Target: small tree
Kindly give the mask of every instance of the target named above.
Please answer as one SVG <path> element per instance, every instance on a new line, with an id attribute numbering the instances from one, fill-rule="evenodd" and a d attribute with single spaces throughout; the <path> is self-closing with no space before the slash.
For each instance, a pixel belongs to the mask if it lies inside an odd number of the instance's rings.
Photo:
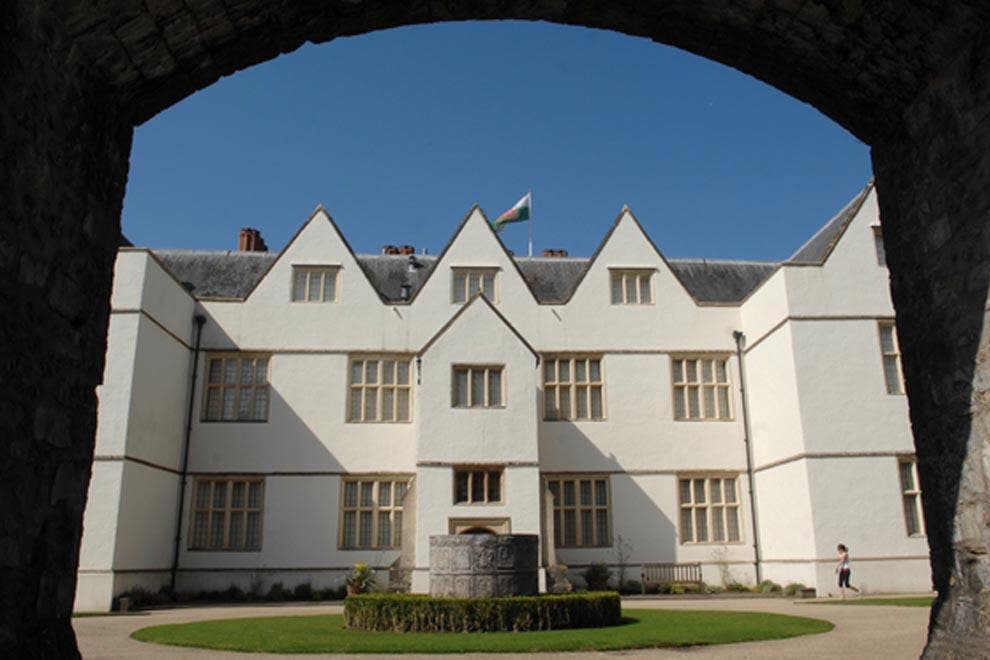
<path id="1" fill-rule="evenodd" d="M 618 578 L 620 588 L 627 583 L 627 576 L 628 562 L 632 553 L 632 544 L 619 533 L 615 540 L 615 552 L 619 574 Z"/>

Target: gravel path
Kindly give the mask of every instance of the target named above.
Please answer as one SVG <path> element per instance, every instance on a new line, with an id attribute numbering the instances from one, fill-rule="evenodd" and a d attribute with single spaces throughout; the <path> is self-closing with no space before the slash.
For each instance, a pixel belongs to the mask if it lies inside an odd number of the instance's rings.
<path id="1" fill-rule="evenodd" d="M 872 606 L 840 606 L 824 604 L 820 601 L 792 601 L 784 599 L 712 599 L 683 600 L 665 599 L 623 601 L 627 608 L 759 611 L 815 617 L 833 622 L 836 627 L 829 633 L 782 640 L 671 650 L 653 649 L 613 652 L 542 654 L 540 660 L 614 657 L 702 659 L 713 658 L 792 659 L 796 658 L 865 659 L 901 660 L 918 658 L 925 644 L 928 608 Z M 125 616 L 83 617 L 73 620 L 82 656 L 88 660 L 140 658 L 177 660 L 216 657 L 235 659 L 345 657 L 326 655 L 264 655 L 189 649 L 137 642 L 128 636 L 135 630 L 152 625 L 195 621 L 204 619 L 264 616 L 308 615 L 340 613 L 343 608 L 338 604 L 290 604 L 281 605 L 178 608 L 137 613 Z M 394 657 L 410 660 L 432 656 L 366 656 L 362 659 Z M 533 657 L 525 654 L 499 655 L 500 660 Z"/>

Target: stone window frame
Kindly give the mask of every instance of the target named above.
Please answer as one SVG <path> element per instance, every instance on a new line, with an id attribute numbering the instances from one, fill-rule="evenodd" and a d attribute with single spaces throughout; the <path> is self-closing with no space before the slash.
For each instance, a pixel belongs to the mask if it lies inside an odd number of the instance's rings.
<path id="1" fill-rule="evenodd" d="M 454 506 L 505 505 L 505 467 L 501 465 L 460 465 L 453 467 L 452 498 Z M 481 480 L 481 498 L 475 498 L 475 488 L 479 476 Z M 497 478 L 496 491 L 493 500 L 491 488 L 493 476 Z M 462 477 L 464 481 L 464 488 L 465 496 L 462 500 L 459 495 Z"/>
<path id="2" fill-rule="evenodd" d="M 264 512 L 265 478 L 260 476 L 228 475 L 195 476 L 190 506 L 189 533 L 187 547 L 189 551 L 224 551 L 257 552 L 262 550 Z M 250 544 L 249 530 L 252 517 L 257 521 L 255 525 L 254 544 Z M 214 543 L 214 530 L 218 519 L 221 539 L 218 545 Z M 223 484 L 222 501 L 218 501 L 218 487 Z M 236 497 L 237 486 L 242 486 L 241 498 Z M 240 526 L 234 523 L 241 520 Z"/>
<path id="3" fill-rule="evenodd" d="M 730 372 L 730 355 L 721 353 L 672 353 L 670 357 L 671 391 L 672 416 L 675 421 L 682 422 L 730 422 L 734 420 Z M 692 393 L 696 396 L 696 416 L 692 415 Z M 691 375 L 689 365 L 695 362 L 694 375 Z M 705 364 L 709 364 L 710 374 L 706 377 Z"/>
<path id="4" fill-rule="evenodd" d="M 678 522 L 678 537 L 681 545 L 739 545 L 745 543 L 743 524 L 743 507 L 740 495 L 739 473 L 731 472 L 684 472 L 677 475 L 677 495 L 679 511 Z M 699 521 L 704 521 L 705 529 L 705 538 L 699 538 Z M 734 511 L 734 529 L 736 538 L 732 539 L 732 529 L 730 512 Z M 727 490 L 725 482 L 732 480 L 732 491 Z M 718 482 L 717 501 L 712 486 Z M 715 532 L 721 528 L 721 538 L 716 538 Z M 701 485 L 700 498 L 698 488 L 699 481 Z M 732 501 L 727 497 L 731 491 Z"/>
<path id="5" fill-rule="evenodd" d="M 887 394 L 894 395 L 905 395 L 904 379 L 901 364 L 901 354 L 896 329 L 896 323 L 892 320 L 879 320 L 877 324 L 884 383 Z"/>
<path id="6" fill-rule="evenodd" d="M 342 476 L 340 480 L 339 510 L 337 542 L 337 550 L 392 550 L 401 548 L 404 501 L 412 482 L 412 475 L 401 473 L 397 474 L 375 474 Z M 353 536 L 350 542 L 347 526 L 348 514 L 353 514 Z M 382 493 L 384 484 L 388 484 L 388 503 L 382 503 Z M 382 520 L 388 520 L 388 532 L 383 531 Z M 368 544 L 364 544 L 362 534 L 367 529 Z M 349 486 L 353 486 L 354 499 L 349 499 Z M 387 541 L 381 536 L 384 532 L 389 535 Z"/>
<path id="7" fill-rule="evenodd" d="M 898 467 L 899 487 L 901 493 L 906 532 L 909 537 L 922 538 L 926 536 L 926 524 L 923 507 L 922 494 L 917 467 L 917 459 L 913 456 L 898 457 Z"/>
<path id="8" fill-rule="evenodd" d="M 339 301 L 339 274 L 341 269 L 340 265 L 321 265 L 293 264 L 292 269 L 292 274 L 290 290 L 290 301 L 294 303 L 330 303 Z M 312 289 L 315 277 L 319 277 L 318 285 L 319 290 L 315 297 Z M 327 297 L 329 287 L 331 297 Z"/>
<path id="9" fill-rule="evenodd" d="M 451 266 L 451 304 L 464 304 L 480 291 L 492 304 L 499 303 L 500 268 L 496 266 L 475 267 Z M 490 287 L 485 286 L 490 281 Z M 478 286 L 472 286 L 476 282 Z"/>
<path id="10" fill-rule="evenodd" d="M 611 509 L 613 500 L 609 475 L 600 473 L 571 473 L 567 474 L 544 474 L 544 489 L 549 492 L 552 499 L 552 511 L 554 530 L 554 548 L 604 548 L 613 546 Z M 565 524 L 567 513 L 573 511 L 573 539 L 570 543 Z M 589 499 L 583 498 L 582 482 L 589 484 Z M 571 485 L 572 499 L 568 503 L 567 492 L 567 485 Z M 589 530 L 584 513 L 590 515 L 591 526 Z M 604 532 L 602 528 L 600 514 L 604 514 Z"/>
<path id="11" fill-rule="evenodd" d="M 413 355 L 405 353 L 378 353 L 370 354 L 356 353 L 348 356 L 347 379 L 347 391 L 345 417 L 346 423 L 362 423 L 407 424 L 412 422 L 413 414 Z M 369 381 L 368 363 L 376 363 L 375 381 Z M 385 364 L 392 364 L 391 382 L 385 382 Z M 361 365 L 361 382 L 355 382 L 355 365 L 359 361 Z M 391 396 L 391 410 L 386 418 L 386 396 Z M 369 398 L 372 391 L 374 411 L 369 415 Z M 402 364 L 406 365 L 404 382 L 400 382 Z M 359 397 L 360 404 L 355 410 L 355 397 Z"/>
<path id="12" fill-rule="evenodd" d="M 205 423 L 254 423 L 267 422 L 270 412 L 270 372 L 272 355 L 268 353 L 209 352 L 204 362 L 203 396 L 200 420 Z M 224 399 L 228 394 L 232 397 L 233 415 L 228 417 Z M 230 364 L 235 365 L 232 379 L 227 376 Z M 245 365 L 250 361 L 250 373 L 246 378 Z M 220 364 L 215 372 L 214 366 Z M 259 410 L 260 403 L 264 410 Z"/>
<path id="13" fill-rule="evenodd" d="M 458 409 L 499 408 L 506 408 L 505 397 L 506 390 L 505 377 L 505 365 L 495 364 L 453 364 L 451 375 L 451 406 Z M 480 402 L 476 402 L 475 389 L 475 377 L 480 375 L 483 390 Z M 458 378 L 459 373 L 465 373 L 465 386 L 468 391 L 463 393 L 465 403 L 459 403 L 462 393 Z M 497 375 L 497 388 L 493 391 L 492 380 Z M 497 392 L 497 401 L 492 403 L 492 393 Z"/>
<path id="14" fill-rule="evenodd" d="M 656 302 L 652 283 L 653 276 L 656 272 L 656 268 L 639 268 L 609 267 L 609 281 L 610 301 L 611 305 L 629 305 L 633 306 L 652 305 Z M 644 300 L 644 282 L 646 298 Z"/>
<path id="15" fill-rule="evenodd" d="M 550 422 L 606 422 L 607 416 L 605 377 L 605 361 L 602 353 L 554 353 L 541 356 L 541 370 L 543 401 L 543 420 Z M 594 417 L 595 399 L 594 391 L 598 391 L 599 415 Z M 584 416 L 578 416 L 580 400 L 584 399 Z M 566 377 L 562 379 L 561 363 L 567 363 Z M 583 365 L 584 378 L 578 379 L 578 365 Z M 561 395 L 566 393 L 567 409 L 563 409 L 561 404 L 564 400 Z M 597 363 L 598 377 L 593 377 L 593 367 Z M 552 380 L 548 369 L 552 362 L 553 366 Z"/>

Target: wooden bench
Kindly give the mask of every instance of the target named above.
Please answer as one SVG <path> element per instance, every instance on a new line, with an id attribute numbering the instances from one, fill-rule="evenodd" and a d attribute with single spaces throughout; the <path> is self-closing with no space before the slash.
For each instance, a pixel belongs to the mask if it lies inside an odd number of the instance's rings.
<path id="1" fill-rule="evenodd" d="M 702 584 L 702 572 L 700 563 L 644 563 L 641 568 L 641 585 L 642 593 L 646 594 L 647 584 L 656 585 L 678 583 L 685 583 Z"/>

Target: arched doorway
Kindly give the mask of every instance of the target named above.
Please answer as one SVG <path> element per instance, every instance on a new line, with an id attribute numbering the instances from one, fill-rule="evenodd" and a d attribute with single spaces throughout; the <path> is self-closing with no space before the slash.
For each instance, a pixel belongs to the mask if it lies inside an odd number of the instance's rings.
<path id="1" fill-rule="evenodd" d="M 394 3 L 274 3 L 263 0 L 105 5 L 69 1 L 47 9 L 19 0 L 0 8 L 1 42 L 0 121 L 7 157 L 0 159 L 0 199 L 4 199 L 0 258 L 6 313 L 0 327 L 6 350 L 3 368 L 3 500 L 1 650 L 10 655 L 66 657 L 76 654 L 69 616 L 95 424 L 94 388 L 102 376 L 110 280 L 132 127 L 220 77 L 311 42 L 414 23 L 470 19 L 521 18 L 605 28 L 668 43 L 741 69 L 820 109 L 872 146 L 927 515 L 934 579 L 940 594 L 934 613 L 929 653 L 960 653 L 986 646 L 990 596 L 979 588 L 990 571 L 987 469 L 985 463 L 988 355 L 986 310 L 990 233 L 986 220 L 990 153 L 990 128 L 984 120 L 990 107 L 990 7 L 966 1 L 921 7 L 893 3 L 777 2 L 611 3 L 607 6 L 544 0 L 487 5 L 460 0 L 441 5 Z"/>

